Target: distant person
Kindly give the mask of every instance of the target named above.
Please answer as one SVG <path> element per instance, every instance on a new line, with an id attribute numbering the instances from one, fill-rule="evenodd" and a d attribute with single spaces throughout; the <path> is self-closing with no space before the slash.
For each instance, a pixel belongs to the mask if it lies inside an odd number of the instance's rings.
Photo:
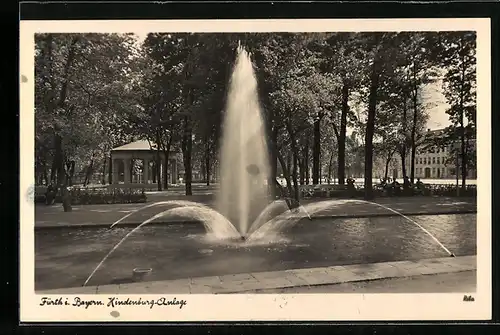
<path id="1" fill-rule="evenodd" d="M 417 178 L 416 185 L 415 183 L 416 189 L 418 194 L 424 194 L 425 189 L 425 185 L 424 184 L 420 179 L 421 178 Z"/>
<path id="2" fill-rule="evenodd" d="M 411 183 L 408 177 L 409 176 L 404 176 L 403 181 L 403 187 L 405 190 L 409 188 L 411 185 Z"/>
<path id="3" fill-rule="evenodd" d="M 355 186 L 355 181 L 352 177 L 348 177 L 350 178 L 347 178 L 347 187 L 348 193 L 350 197 L 354 197 L 356 189 Z"/>
<path id="4" fill-rule="evenodd" d="M 57 192 L 57 188 L 56 188 L 51 184 L 49 184 L 46 191 L 45 195 L 46 201 L 46 205 L 52 205 L 55 203 L 55 199 Z"/>
<path id="5" fill-rule="evenodd" d="M 417 178 L 416 184 L 417 188 L 419 188 L 423 187 L 424 184 L 423 183 L 420 179 L 421 178 Z"/>
<path id="6" fill-rule="evenodd" d="M 399 182 L 394 178 L 392 183 L 389 185 L 391 185 L 390 190 L 391 188 L 391 194 L 394 195 L 399 195 L 401 191 L 401 186 Z"/>

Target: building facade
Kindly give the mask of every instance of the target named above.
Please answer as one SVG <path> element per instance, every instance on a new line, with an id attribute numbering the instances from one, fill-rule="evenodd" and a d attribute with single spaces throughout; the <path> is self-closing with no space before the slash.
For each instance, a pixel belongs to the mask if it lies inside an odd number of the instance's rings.
<path id="1" fill-rule="evenodd" d="M 452 149 L 460 143 L 453 143 L 444 147 L 432 146 L 426 146 L 422 145 L 417 151 L 415 159 L 415 178 L 428 179 L 455 179 L 457 176 L 457 163 L 456 150 Z M 403 178 L 402 164 L 400 155 L 396 151 L 389 165 L 388 175 L 392 178 L 401 179 Z M 408 152 L 405 161 L 406 173 L 409 178 L 411 174 L 411 152 Z M 477 170 L 475 166 L 468 169 L 467 179 L 477 179 Z M 437 130 L 427 130 L 427 136 L 443 136 L 443 129 Z M 469 142 L 469 150 L 476 152 L 476 140 L 472 138 Z M 461 175 L 460 166 L 458 169 L 459 178 Z M 382 171 L 379 166 L 378 175 Z"/>

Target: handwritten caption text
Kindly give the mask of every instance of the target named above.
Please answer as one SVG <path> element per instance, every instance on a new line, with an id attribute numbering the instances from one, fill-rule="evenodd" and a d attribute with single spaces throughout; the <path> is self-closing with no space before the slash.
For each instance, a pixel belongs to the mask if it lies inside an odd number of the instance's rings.
<path id="1" fill-rule="evenodd" d="M 146 306 L 151 309 L 156 306 L 161 307 L 167 306 L 177 307 L 180 309 L 188 304 L 186 300 L 177 300 L 177 298 L 167 299 L 169 298 L 162 297 L 155 299 L 145 299 L 141 298 L 135 299 L 125 298 L 125 299 L 114 297 L 108 297 L 108 300 L 92 299 L 85 300 L 79 297 L 67 298 L 60 297 L 58 298 L 42 297 L 40 301 L 40 306 L 65 306 L 78 307 L 87 309 L 94 306 L 104 306 L 113 308 L 123 306 Z"/>

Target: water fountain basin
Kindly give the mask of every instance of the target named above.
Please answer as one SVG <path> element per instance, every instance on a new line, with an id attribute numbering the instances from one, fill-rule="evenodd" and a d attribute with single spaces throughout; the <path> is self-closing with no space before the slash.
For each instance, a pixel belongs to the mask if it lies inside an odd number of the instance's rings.
<path id="1" fill-rule="evenodd" d="M 150 275 L 153 269 L 151 268 L 134 268 L 132 277 L 134 281 L 141 281 L 145 279 L 146 277 Z"/>

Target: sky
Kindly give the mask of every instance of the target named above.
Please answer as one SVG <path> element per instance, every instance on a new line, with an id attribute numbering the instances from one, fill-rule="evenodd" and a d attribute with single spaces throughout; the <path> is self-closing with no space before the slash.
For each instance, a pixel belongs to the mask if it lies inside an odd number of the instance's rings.
<path id="1" fill-rule="evenodd" d="M 430 107 L 428 111 L 429 113 L 429 119 L 427 123 L 427 128 L 432 129 L 438 129 L 446 127 L 450 124 L 449 117 L 446 113 L 446 109 L 449 107 L 444 96 L 442 92 L 442 80 L 435 83 L 427 86 L 424 90 L 427 102 L 433 103 L 433 106 Z"/>
<path id="2" fill-rule="evenodd" d="M 445 111 L 449 107 L 446 103 L 444 95 L 442 93 L 442 81 L 437 82 L 429 85 L 424 88 L 424 95 L 426 102 L 430 103 L 429 110 L 428 108 L 429 118 L 427 124 L 427 128 L 432 130 L 447 127 L 450 123 L 448 116 Z M 147 37 L 147 33 L 137 32 L 133 34 L 137 35 L 138 43 L 140 43 Z"/>

